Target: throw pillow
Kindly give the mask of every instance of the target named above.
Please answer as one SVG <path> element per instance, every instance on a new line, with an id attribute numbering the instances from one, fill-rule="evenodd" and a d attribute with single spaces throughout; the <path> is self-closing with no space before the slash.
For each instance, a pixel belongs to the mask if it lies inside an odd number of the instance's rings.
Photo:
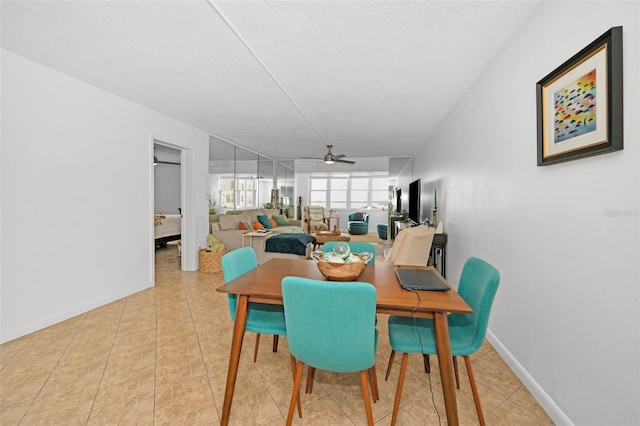
<path id="1" fill-rule="evenodd" d="M 258 221 L 255 222 L 251 224 L 254 229 L 255 230 L 264 229 L 264 226 Z"/>
<path id="2" fill-rule="evenodd" d="M 272 217 L 275 222 L 276 222 L 278 226 L 288 226 L 289 224 L 287 217 L 283 215 L 273 215 Z"/>
<path id="3" fill-rule="evenodd" d="M 239 229 L 242 230 L 248 230 L 250 231 L 254 230 L 253 226 L 247 221 L 241 221 L 239 224 Z"/>
<path id="4" fill-rule="evenodd" d="M 272 228 L 276 228 L 278 225 L 274 219 L 268 219 L 270 224 Z"/>
<path id="5" fill-rule="evenodd" d="M 258 222 L 262 224 L 264 228 L 269 229 L 273 228 L 272 227 L 267 216 L 265 215 L 259 215 L 257 216 Z"/>
<path id="6" fill-rule="evenodd" d="M 212 234 L 208 234 L 207 237 L 208 246 L 210 247 L 215 244 L 218 243 L 222 242 Z"/>

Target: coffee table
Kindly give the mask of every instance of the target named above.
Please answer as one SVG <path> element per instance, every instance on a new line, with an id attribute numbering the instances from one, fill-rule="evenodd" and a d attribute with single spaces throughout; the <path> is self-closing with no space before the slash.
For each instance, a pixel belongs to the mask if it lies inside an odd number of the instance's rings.
<path id="1" fill-rule="evenodd" d="M 319 231 L 314 234 L 316 241 L 315 248 L 320 246 L 327 242 L 334 241 L 339 241 L 350 242 L 350 235 L 343 233 L 335 233 L 328 231 Z"/>

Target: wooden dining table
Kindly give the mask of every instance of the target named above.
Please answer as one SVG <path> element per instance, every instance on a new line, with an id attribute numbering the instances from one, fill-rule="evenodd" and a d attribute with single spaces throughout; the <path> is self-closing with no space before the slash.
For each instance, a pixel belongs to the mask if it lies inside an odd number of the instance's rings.
<path id="1" fill-rule="evenodd" d="M 447 291 L 419 291 L 420 297 L 414 292 L 401 289 L 394 271 L 397 266 L 384 263 L 367 264 L 363 273 L 356 280 L 369 283 L 376 287 L 377 295 L 377 313 L 426 318 L 433 318 L 438 360 L 448 425 L 458 425 L 458 418 L 452 359 L 447 318 L 448 312 L 469 313 L 473 311 L 454 289 Z M 257 302 L 282 305 L 281 280 L 287 276 L 294 276 L 320 280 L 326 280 L 313 260 L 275 258 L 268 261 L 249 272 L 216 289 L 220 292 L 237 294 L 236 312 L 221 421 L 221 425 L 228 425 L 248 311 L 250 302 Z M 433 271 L 446 281 L 434 267 L 423 267 Z"/>

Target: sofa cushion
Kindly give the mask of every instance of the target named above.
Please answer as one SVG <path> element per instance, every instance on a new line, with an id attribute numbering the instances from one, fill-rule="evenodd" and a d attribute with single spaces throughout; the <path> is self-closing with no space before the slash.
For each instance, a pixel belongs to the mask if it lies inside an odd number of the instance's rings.
<path id="1" fill-rule="evenodd" d="M 274 216 L 279 214 L 279 210 L 277 209 L 262 209 L 261 214 L 263 214 L 270 218 Z"/>
<path id="2" fill-rule="evenodd" d="M 288 225 L 290 226 L 279 226 L 276 228 L 271 229 L 271 230 L 274 234 L 291 233 L 304 233 L 301 227 L 299 226 L 294 226 Z"/>
<path id="3" fill-rule="evenodd" d="M 254 229 L 255 230 L 264 229 L 264 226 L 258 221 L 256 221 L 251 224 Z"/>
<path id="4" fill-rule="evenodd" d="M 272 228 L 276 228 L 278 225 L 274 219 L 272 218 L 268 219 L 268 220 Z"/>
<path id="5" fill-rule="evenodd" d="M 226 214 L 219 217 L 220 228 L 222 231 L 229 230 L 239 230 L 239 225 L 242 220 L 242 215 L 234 214 Z"/>
<path id="6" fill-rule="evenodd" d="M 277 224 L 279 226 L 288 226 L 289 224 L 289 222 L 286 216 L 282 215 L 273 215 L 272 218 Z"/>
<path id="7" fill-rule="evenodd" d="M 262 211 L 263 210 L 259 210 L 253 209 L 255 210 L 248 210 L 244 211 L 244 215 L 248 218 L 246 219 L 252 223 L 258 220 L 257 217 L 258 215 L 263 214 Z"/>

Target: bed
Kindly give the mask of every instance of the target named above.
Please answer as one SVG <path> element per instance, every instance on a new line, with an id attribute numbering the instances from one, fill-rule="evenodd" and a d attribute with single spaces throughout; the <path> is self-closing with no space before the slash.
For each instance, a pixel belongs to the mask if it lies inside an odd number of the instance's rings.
<path id="1" fill-rule="evenodd" d="M 154 217 L 154 234 L 156 248 L 166 246 L 167 242 L 181 239 L 181 215 L 155 214 Z"/>

